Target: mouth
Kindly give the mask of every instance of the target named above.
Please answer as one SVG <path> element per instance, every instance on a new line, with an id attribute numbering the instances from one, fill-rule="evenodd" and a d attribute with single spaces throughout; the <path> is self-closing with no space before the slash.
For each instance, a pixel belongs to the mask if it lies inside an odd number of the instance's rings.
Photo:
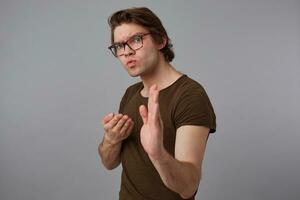
<path id="1" fill-rule="evenodd" d="M 136 64 L 136 60 L 130 60 L 125 64 L 129 67 L 134 67 Z"/>

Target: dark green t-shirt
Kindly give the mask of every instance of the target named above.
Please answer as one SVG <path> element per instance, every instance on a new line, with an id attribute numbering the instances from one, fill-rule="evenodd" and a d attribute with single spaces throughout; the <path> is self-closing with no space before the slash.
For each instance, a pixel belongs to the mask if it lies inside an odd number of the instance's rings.
<path id="1" fill-rule="evenodd" d="M 119 194 L 120 200 L 177 200 L 182 199 L 180 195 L 167 188 L 162 181 L 158 173 L 141 144 L 140 139 L 140 130 L 143 124 L 142 119 L 139 113 L 139 106 L 143 104 L 147 106 L 148 98 L 143 97 L 140 92 L 143 88 L 142 81 L 129 87 L 125 93 L 120 104 L 119 113 L 125 114 L 132 118 L 134 122 L 134 127 L 130 136 L 123 141 L 121 152 L 122 168 L 121 188 Z M 183 75 L 171 85 L 166 88 L 161 90 L 159 94 L 159 100 L 160 112 L 164 127 L 163 136 L 164 146 L 170 155 L 174 156 L 176 132 L 177 128 L 184 125 L 196 125 L 209 127 L 212 134 L 216 129 L 216 119 L 213 108 L 207 95 L 203 87 L 198 83 L 190 78 L 186 75 Z M 191 200 L 195 198 L 192 196 Z"/>

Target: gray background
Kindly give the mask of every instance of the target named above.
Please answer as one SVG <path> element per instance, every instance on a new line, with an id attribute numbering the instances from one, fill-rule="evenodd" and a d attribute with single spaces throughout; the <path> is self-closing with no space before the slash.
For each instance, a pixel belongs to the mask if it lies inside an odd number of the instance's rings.
<path id="1" fill-rule="evenodd" d="M 107 23 L 107 17 L 116 10 L 134 6 L 147 6 L 160 16 L 174 44 L 176 56 L 173 65 L 179 70 L 200 82 L 205 88 L 215 108 L 218 125 L 217 132 L 209 139 L 203 169 L 203 178 L 196 199 L 214 200 L 218 199 L 233 200 L 265 200 L 300 199 L 300 156 L 299 137 L 300 101 L 300 1 L 284 0 L 232 0 L 176 1 L 172 0 L 158 1 L 75 1 L 1 0 L 0 7 L 0 142 L 0 200 L 47 200 L 118 199 L 121 168 L 108 172 L 101 164 L 97 152 L 97 147 L 103 134 L 100 122 L 103 115 L 111 111 L 116 112 L 122 95 L 127 86 L 139 80 L 130 78 L 117 61 L 108 50 L 110 32 Z"/>

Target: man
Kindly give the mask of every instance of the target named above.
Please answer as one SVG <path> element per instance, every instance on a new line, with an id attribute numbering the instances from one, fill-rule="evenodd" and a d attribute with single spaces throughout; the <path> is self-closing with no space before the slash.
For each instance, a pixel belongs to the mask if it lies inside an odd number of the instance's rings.
<path id="1" fill-rule="evenodd" d="M 174 57 L 170 40 L 159 18 L 148 8 L 132 8 L 118 11 L 109 18 L 111 30 L 111 40 L 112 44 L 109 48 L 113 54 L 122 64 L 130 76 L 134 77 L 139 76 L 142 81 L 131 86 L 127 89 L 121 101 L 118 114 L 111 113 L 105 116 L 102 121 L 105 133 L 102 141 L 98 149 L 103 165 L 110 170 L 122 163 L 121 189 L 119 195 L 119 199 L 156 200 L 194 199 L 201 177 L 201 166 L 209 133 L 215 132 L 216 126 L 214 110 L 205 91 L 201 85 L 187 76 L 175 70 L 170 63 Z"/>

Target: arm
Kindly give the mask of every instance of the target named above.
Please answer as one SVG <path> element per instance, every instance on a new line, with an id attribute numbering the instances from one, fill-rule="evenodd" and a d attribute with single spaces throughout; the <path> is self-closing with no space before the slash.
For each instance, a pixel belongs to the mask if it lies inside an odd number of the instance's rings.
<path id="1" fill-rule="evenodd" d="M 175 192 L 179 193 L 184 198 L 190 197 L 197 191 L 201 176 L 201 166 L 205 150 L 206 142 L 209 132 L 209 128 L 201 126 L 183 126 L 178 129 L 176 134 L 175 153 L 175 158 L 168 154 L 163 145 L 163 124 L 160 116 L 158 100 L 159 91 L 156 85 L 155 85 L 150 88 L 150 94 L 148 102 L 148 110 L 144 105 L 140 106 L 140 114 L 143 120 L 143 124 L 140 135 L 142 144 L 150 159 L 159 173 L 162 180 L 167 187 Z"/>
<path id="2" fill-rule="evenodd" d="M 188 198 L 192 196 L 196 191 L 199 185 L 201 177 L 201 168 L 202 162 L 204 155 L 207 137 L 208 137 L 209 130 L 207 127 L 199 126 L 183 126 L 178 129 L 176 134 L 175 153 L 175 158 L 168 154 L 163 147 L 162 152 L 158 157 L 154 158 L 150 156 L 150 158 L 161 177 L 165 185 L 170 189 L 180 194 L 182 198 Z"/>
<path id="3" fill-rule="evenodd" d="M 120 163 L 120 151 L 122 146 L 122 142 L 115 144 L 113 144 L 109 143 L 103 136 L 103 139 L 98 148 L 98 152 L 101 158 L 103 165 L 107 168 L 105 169 L 111 170 L 117 167 Z"/>
<path id="4" fill-rule="evenodd" d="M 102 121 L 103 125 L 105 131 L 103 139 L 98 148 L 98 152 L 101 158 L 103 164 L 106 168 L 110 170 L 113 169 L 119 165 L 121 160 L 120 157 L 120 153 L 122 145 L 122 140 L 126 139 L 130 134 L 133 127 L 133 121 L 126 115 L 119 114 L 114 116 L 112 113 L 105 116 Z"/>

